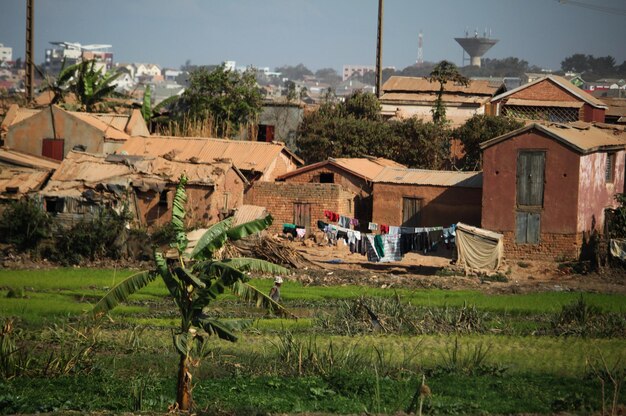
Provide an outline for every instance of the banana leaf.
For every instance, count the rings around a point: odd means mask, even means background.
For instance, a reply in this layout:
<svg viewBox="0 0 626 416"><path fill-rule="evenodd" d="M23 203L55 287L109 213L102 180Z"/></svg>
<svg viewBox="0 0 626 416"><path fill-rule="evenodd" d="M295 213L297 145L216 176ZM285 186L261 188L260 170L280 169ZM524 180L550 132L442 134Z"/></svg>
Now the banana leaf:
<svg viewBox="0 0 626 416"><path fill-rule="evenodd" d="M113 287L94 307L91 312L94 317L107 313L119 304L125 301L134 293L146 286L156 278L156 273L149 271L143 271L130 276Z"/></svg>
<svg viewBox="0 0 626 416"><path fill-rule="evenodd" d="M273 217L271 215L267 215L265 218L252 221L242 224L238 226L234 227L227 231L228 239L235 241L253 234L255 234L265 229L271 225L273 221Z"/></svg>
<svg viewBox="0 0 626 416"><path fill-rule="evenodd" d="M290 271L286 268L267 261L254 258L238 257L236 258L225 259L220 262L222 263L235 268L241 271L252 271L264 273L279 274L285 275L290 274Z"/></svg>
<svg viewBox="0 0 626 416"><path fill-rule="evenodd" d="M197 242L192 252L189 256L194 259L199 258L201 254L210 257L210 253L222 247L227 238L227 232L231 227L233 219L231 217L211 226L202 236Z"/></svg>
<svg viewBox="0 0 626 416"><path fill-rule="evenodd" d="M299 318L284 307L273 300L267 295L261 292L256 288L244 282L238 281L232 285L232 290L234 294L246 301L253 302L260 308L268 309L281 316L297 319Z"/></svg>
<svg viewBox="0 0 626 416"><path fill-rule="evenodd" d="M185 206L187 199L185 191L185 186L187 182L187 177L183 174L179 179L179 182L177 186L175 195L173 200L172 215L171 223L175 231L176 241L170 244L170 246L177 249L181 254L187 246L188 242L185 231L184 220L186 213Z"/></svg>
<svg viewBox="0 0 626 416"><path fill-rule="evenodd" d="M174 268L174 272L178 277L179 279L189 285L193 286L197 289L203 289L207 286L204 282L195 276L189 271L181 267Z"/></svg>

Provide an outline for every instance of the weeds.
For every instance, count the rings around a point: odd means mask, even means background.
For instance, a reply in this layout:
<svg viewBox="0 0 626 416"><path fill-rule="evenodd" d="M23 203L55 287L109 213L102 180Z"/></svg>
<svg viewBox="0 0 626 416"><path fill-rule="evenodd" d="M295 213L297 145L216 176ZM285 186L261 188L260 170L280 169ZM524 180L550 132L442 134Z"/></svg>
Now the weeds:
<svg viewBox="0 0 626 416"><path fill-rule="evenodd" d="M586 363L589 369L589 376L598 380L601 386L601 395L602 415L609 415L613 416L618 415L618 405L622 388L626 374L626 368L622 363L621 356L610 366L603 355L599 350L594 357L588 358ZM607 398L607 388L610 392ZM607 404L610 411L607 412Z"/></svg>
<svg viewBox="0 0 626 416"><path fill-rule="evenodd" d="M560 312L555 315L551 323L552 333L558 336L606 337L623 337L626 333L626 319L623 314L603 312L599 307L588 303L585 298L581 295L578 300L569 304L563 306Z"/></svg>

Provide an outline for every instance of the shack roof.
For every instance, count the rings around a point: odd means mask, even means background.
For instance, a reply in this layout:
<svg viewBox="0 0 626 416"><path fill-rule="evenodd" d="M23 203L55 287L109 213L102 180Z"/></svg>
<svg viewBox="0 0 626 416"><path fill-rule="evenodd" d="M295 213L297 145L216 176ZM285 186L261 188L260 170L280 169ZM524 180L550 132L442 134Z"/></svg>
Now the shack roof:
<svg viewBox="0 0 626 416"><path fill-rule="evenodd" d="M127 188L131 186L146 189L161 190L167 185L176 183L183 173L187 176L189 184L212 186L219 182L228 170L235 167L228 161L221 161L210 163L194 163L173 161L158 157L126 157L118 155L111 157L71 151L63 161L60 167L52 176L43 193L47 195L80 195L85 188L95 188L99 186L110 189L117 187ZM242 174L235 169L241 178L246 181Z"/></svg>
<svg viewBox="0 0 626 416"><path fill-rule="evenodd" d="M368 181L372 181L385 167L391 166L404 168L405 166L389 159L372 157L365 158L332 158L303 167L278 177L277 180L283 180L319 168L330 165L346 171L352 174Z"/></svg>
<svg viewBox="0 0 626 416"><path fill-rule="evenodd" d="M122 154L166 157L173 160L184 161L196 161L208 163L221 159L230 159L235 166L241 170L265 173L272 167L281 153L292 159L296 165L301 165L304 161L288 150L284 143L276 142L267 143L263 142L233 140L209 138L156 136L144 137L131 137L118 149L117 153Z"/></svg>
<svg viewBox="0 0 626 416"><path fill-rule="evenodd" d="M554 75L549 75L540 78L516 88L493 97L490 101L494 102L499 101L520 91L547 80L592 106L598 108L607 108L606 104L580 88L576 86L566 79L562 77ZM551 105L549 101L543 101L543 105Z"/></svg>
<svg viewBox="0 0 626 416"><path fill-rule="evenodd" d="M411 185L441 186L448 187L482 188L482 172L468 172L414 169L391 167L386 167L374 179L374 183L385 183Z"/></svg>
<svg viewBox="0 0 626 416"><path fill-rule="evenodd" d="M23 153L7 148L0 148L0 164L5 164L24 167L34 168L44 170L55 170L60 166L60 162L55 160Z"/></svg>
<svg viewBox="0 0 626 416"><path fill-rule="evenodd" d="M0 199L16 199L27 193L39 190L44 184L50 175L51 170L43 170L24 167L4 166L0 166Z"/></svg>
<svg viewBox="0 0 626 416"><path fill-rule="evenodd" d="M437 93L441 87L438 82L430 82L428 78L422 77L391 76L384 84L382 88L384 95L391 92L398 93ZM446 93L453 93L467 95L479 95L491 97L504 87L503 82L494 82L487 80L470 80L470 83L466 86L450 82L445 85L445 89Z"/></svg>
<svg viewBox="0 0 626 416"><path fill-rule="evenodd" d="M577 122L575 123L563 124L555 123L549 124L531 123L521 128L511 132L486 141L480 144L482 150L509 139L534 130L541 132L545 134L564 145L582 154L586 154L598 151L620 150L626 148L626 141L624 137L623 131L597 127L591 123Z"/></svg>

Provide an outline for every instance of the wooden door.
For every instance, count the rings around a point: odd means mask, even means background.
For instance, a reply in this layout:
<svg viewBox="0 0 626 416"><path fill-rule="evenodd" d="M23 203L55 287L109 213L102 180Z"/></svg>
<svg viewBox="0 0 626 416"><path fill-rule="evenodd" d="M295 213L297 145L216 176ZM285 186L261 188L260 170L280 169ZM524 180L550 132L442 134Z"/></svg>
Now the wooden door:
<svg viewBox="0 0 626 416"><path fill-rule="evenodd" d="M415 227L419 226L420 220L421 200L416 198L408 198L404 197L403 200L403 208L402 212L403 216L403 220L401 225L405 227Z"/></svg>
<svg viewBox="0 0 626 416"><path fill-rule="evenodd" d="M543 204L545 165L545 152L541 151L523 151L518 154L517 167L517 206L532 206L541 207Z"/></svg>
<svg viewBox="0 0 626 416"><path fill-rule="evenodd" d="M307 231L309 231L311 224L311 203L294 203L294 223L296 226L305 227L307 228Z"/></svg>

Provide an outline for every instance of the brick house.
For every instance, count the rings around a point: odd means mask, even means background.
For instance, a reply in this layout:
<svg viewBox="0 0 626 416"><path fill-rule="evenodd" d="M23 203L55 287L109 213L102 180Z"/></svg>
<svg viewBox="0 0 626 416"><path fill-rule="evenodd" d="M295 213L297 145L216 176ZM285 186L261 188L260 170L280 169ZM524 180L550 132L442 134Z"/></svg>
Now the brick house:
<svg viewBox="0 0 626 416"><path fill-rule="evenodd" d="M382 115L386 117L407 118L416 116L421 119L432 120L432 109L436 102L440 87L439 83L431 82L426 78L414 77L392 76L383 85L380 99ZM458 85L451 83L446 84L442 99L446 107L446 117L455 126L461 125L474 115L489 112L489 102L495 95L503 93L506 89L502 79L494 81L484 80L471 80L468 86Z"/></svg>
<svg viewBox="0 0 626 416"><path fill-rule="evenodd" d="M504 234L505 253L511 257L548 259L563 258L576 258L580 255L583 244L583 234L595 230L602 232L604 225L604 209L616 207L615 194L624 192L625 140L612 129L600 128L589 123L579 123L565 124L544 124L533 123L517 130L482 143L483 167L482 227Z"/></svg>
<svg viewBox="0 0 626 416"><path fill-rule="evenodd" d="M142 228L151 228L164 225L170 221L175 188L182 173L187 176L187 226L205 226L218 222L242 204L244 188L248 183L242 173L228 161L216 161L212 163L194 163L173 161L158 157L144 157L115 155L103 156L71 151L40 193L45 209L55 216L58 223L68 226L85 217L96 214L105 208L111 208L119 212L126 205L135 220L135 225Z"/></svg>
<svg viewBox="0 0 626 416"><path fill-rule="evenodd" d="M8 111L0 129L4 137L5 144L8 148L32 155L45 157L61 161L71 150L76 149L95 154L110 154L120 147L131 135L149 135L149 131L139 110L134 110L128 115L74 112L65 110L55 105L39 110L25 109L13 104Z"/></svg>
<svg viewBox="0 0 626 416"><path fill-rule="evenodd" d="M302 186L310 186L310 184L339 184L345 192L343 198L350 194L349 212L363 224L367 224L372 219L372 200L373 180L387 166L403 168L406 167L386 158L367 157L365 158L333 158L306 166L278 177L277 181L302 184ZM344 211L339 212L344 216Z"/></svg>
<svg viewBox="0 0 626 416"><path fill-rule="evenodd" d="M373 210L372 221L376 223L396 226L417 227L448 226L454 223L461 222L471 225L479 225L481 217L482 183L482 172L469 172L441 171L387 167L374 179L373 188Z"/></svg>
<svg viewBox="0 0 626 416"><path fill-rule="evenodd" d="M605 122L606 104L573 84L564 78L553 75L548 75L496 96L491 99L492 107L495 107L496 114L526 120L532 120L563 123L577 121L594 122Z"/></svg>

